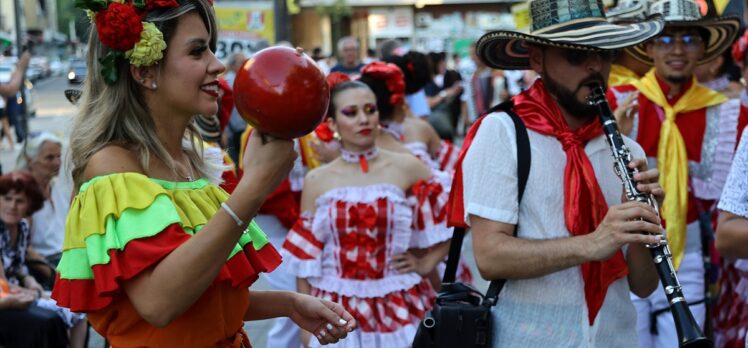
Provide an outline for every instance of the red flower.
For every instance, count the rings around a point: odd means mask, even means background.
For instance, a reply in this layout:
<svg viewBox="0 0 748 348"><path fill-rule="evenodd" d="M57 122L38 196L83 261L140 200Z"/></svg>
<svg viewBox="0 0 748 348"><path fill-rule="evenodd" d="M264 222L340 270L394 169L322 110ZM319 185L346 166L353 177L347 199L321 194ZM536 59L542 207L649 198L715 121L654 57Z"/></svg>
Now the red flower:
<svg viewBox="0 0 748 348"><path fill-rule="evenodd" d="M160 8L174 8L179 7L179 4L177 0L147 0L145 8L147 12L153 9Z"/></svg>
<svg viewBox="0 0 748 348"><path fill-rule="evenodd" d="M350 81L350 77L346 74L339 72L331 72L326 78L330 91L332 91L336 85L337 85L343 82Z"/></svg>
<svg viewBox="0 0 748 348"><path fill-rule="evenodd" d="M132 6L113 2L109 4L108 8L96 14L96 27L100 40L106 47L123 52L132 49L136 43L140 40L140 35L143 29L142 23L140 18Z"/></svg>
<svg viewBox="0 0 748 348"><path fill-rule="evenodd" d="M315 129L315 133L319 140L326 143L332 141L334 137L334 132L331 130L326 122L323 122Z"/></svg>
<svg viewBox="0 0 748 348"><path fill-rule="evenodd" d="M391 95L389 101L391 105L396 106L404 101L405 93L405 80L403 72L395 64L376 61L366 65L362 70L362 76L369 76L378 80L384 81Z"/></svg>

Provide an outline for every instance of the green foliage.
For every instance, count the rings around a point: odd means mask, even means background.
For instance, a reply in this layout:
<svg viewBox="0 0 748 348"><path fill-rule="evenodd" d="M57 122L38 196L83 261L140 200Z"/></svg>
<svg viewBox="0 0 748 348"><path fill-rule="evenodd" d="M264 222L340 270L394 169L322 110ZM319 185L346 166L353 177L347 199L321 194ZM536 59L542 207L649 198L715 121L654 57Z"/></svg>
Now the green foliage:
<svg viewBox="0 0 748 348"><path fill-rule="evenodd" d="M107 84L113 84L117 81L119 72L117 65L117 60L120 58L124 58L124 53L120 52L121 51L110 50L107 55L99 60L102 66L101 73L104 79Z"/></svg>
<svg viewBox="0 0 748 348"><path fill-rule="evenodd" d="M108 0L75 0L75 7L81 9L86 9L94 11L99 11L107 8L108 4Z"/></svg>
<svg viewBox="0 0 748 348"><path fill-rule="evenodd" d="M336 22L343 18L352 15L352 8L348 5L346 0L335 0L333 4L325 6L323 5L318 6L317 9L318 13L330 16L332 21Z"/></svg>
<svg viewBox="0 0 748 348"><path fill-rule="evenodd" d="M71 21L75 24L76 36L85 42L87 38L87 34L90 27L90 22L84 11L81 10L75 7L75 2L68 0L57 0L57 15L58 27L61 31L67 33L70 37L71 32L68 32L69 24Z"/></svg>

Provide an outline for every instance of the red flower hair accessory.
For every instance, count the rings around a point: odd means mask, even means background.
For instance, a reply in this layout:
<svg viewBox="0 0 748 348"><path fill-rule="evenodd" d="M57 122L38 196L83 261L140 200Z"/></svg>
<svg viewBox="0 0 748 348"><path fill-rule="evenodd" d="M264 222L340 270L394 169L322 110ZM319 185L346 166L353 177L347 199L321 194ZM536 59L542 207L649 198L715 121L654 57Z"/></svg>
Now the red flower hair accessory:
<svg viewBox="0 0 748 348"><path fill-rule="evenodd" d="M736 64L744 69L744 60L748 46L748 30L746 30L744 34L733 44L732 49L732 56Z"/></svg>
<svg viewBox="0 0 748 348"><path fill-rule="evenodd" d="M140 35L143 29L141 20L133 6L129 5L111 2L106 9L97 13L95 18L96 30L103 45L109 48L120 51L126 51L132 49L137 42L140 41Z"/></svg>
<svg viewBox="0 0 748 348"><path fill-rule="evenodd" d="M329 88L330 91L332 91L334 87L341 83L346 82L351 80L349 76L346 74L339 72L331 72L326 78Z"/></svg>
<svg viewBox="0 0 748 348"><path fill-rule="evenodd" d="M396 106L404 102L405 92L405 80L403 72L395 64L378 61L364 66L362 70L362 76L367 76L379 80L384 81L391 95L389 101L391 105Z"/></svg>
<svg viewBox="0 0 748 348"><path fill-rule="evenodd" d="M148 0L150 1L146 1L145 10L148 11L158 8L174 8L179 7L179 2L176 0ZM211 4L213 3L209 1Z"/></svg>
<svg viewBox="0 0 748 348"><path fill-rule="evenodd" d="M318 139L325 143L327 143L333 140L334 138L334 133L327 123L326 122L322 122L314 131Z"/></svg>
<svg viewBox="0 0 748 348"><path fill-rule="evenodd" d="M130 64L140 67L155 64L163 58L163 51L167 48L162 34L155 24L143 20L151 10L180 7L180 0L75 0L75 7L84 9L95 24L98 35L102 45L110 49L104 57L98 60L102 67L100 72L108 85L116 82L119 76L118 62L126 58Z"/></svg>

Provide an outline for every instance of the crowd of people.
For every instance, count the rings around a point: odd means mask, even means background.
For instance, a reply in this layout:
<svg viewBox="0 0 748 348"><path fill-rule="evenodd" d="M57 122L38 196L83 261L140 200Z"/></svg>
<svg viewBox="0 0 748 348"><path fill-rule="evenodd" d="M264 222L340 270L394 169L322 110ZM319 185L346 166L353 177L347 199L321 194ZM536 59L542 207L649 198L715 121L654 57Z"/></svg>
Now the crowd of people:
<svg viewBox="0 0 748 348"><path fill-rule="evenodd" d="M69 142L51 133L30 133L18 155L15 168L0 179L0 347L84 347L88 324L114 347L251 347L242 322L276 318L267 334L267 347L408 347L439 292L454 226L468 226L478 274L472 273L466 259L459 260L458 281L471 284L477 275L486 280L507 279L493 312L492 347L678 347L679 339L666 290L660 282L649 247L667 244L683 293L696 324L719 347L748 347L748 147L745 129L748 124L748 32L742 35L738 18L701 15L698 3L690 0L621 0L610 10L597 1L530 0L531 31L494 30L473 43L468 57L450 57L444 52L417 52L398 40L387 40L361 60L363 48L354 36L339 39L335 65L314 52L331 92L326 119L314 132L294 140L274 138L247 124L233 105L236 98L247 98L231 88L248 55L234 52L224 65L214 54L217 31L211 0L157 1L138 2L83 3L97 20L88 42L89 74L81 92L69 94L78 107ZM597 110L587 99L596 86L602 86L628 150L637 190L653 197L657 207L625 198ZM530 170L520 204L516 128L510 116L517 116L528 130ZM21 69L0 92L8 96L20 87ZM261 291L249 288L262 275L273 290ZM136 36L114 33L123 24L141 29Z"/></svg>

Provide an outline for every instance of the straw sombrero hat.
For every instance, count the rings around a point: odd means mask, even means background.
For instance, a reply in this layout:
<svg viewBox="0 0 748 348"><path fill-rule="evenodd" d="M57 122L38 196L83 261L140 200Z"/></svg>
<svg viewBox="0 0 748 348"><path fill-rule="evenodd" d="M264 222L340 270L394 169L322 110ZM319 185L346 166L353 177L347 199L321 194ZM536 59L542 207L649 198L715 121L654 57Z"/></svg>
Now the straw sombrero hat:
<svg viewBox="0 0 748 348"><path fill-rule="evenodd" d="M478 55L487 66L500 69L530 69L527 43L573 49L598 51L619 49L639 44L657 35L665 27L662 19L656 16L646 21L624 25L610 23L606 19L601 0L530 0L531 31L527 33L503 30L495 31L486 34L478 40L476 49Z"/></svg>
<svg viewBox="0 0 748 348"><path fill-rule="evenodd" d="M649 7L649 0L619 0L616 6L606 11L606 17L609 22L619 24L629 23L642 21L647 19Z"/></svg>
<svg viewBox="0 0 748 348"><path fill-rule="evenodd" d="M709 38L705 45L705 49L703 57L697 62L700 64L707 62L722 54L724 50L730 47L734 41L738 33L740 23L738 17L728 17L702 18L699 6L695 1L689 0L663 0L652 3L649 10L650 13L661 13L667 27L695 27L705 30L709 33ZM653 60L647 54L645 45L641 44L628 48L627 52L635 58L649 65L653 65Z"/></svg>

